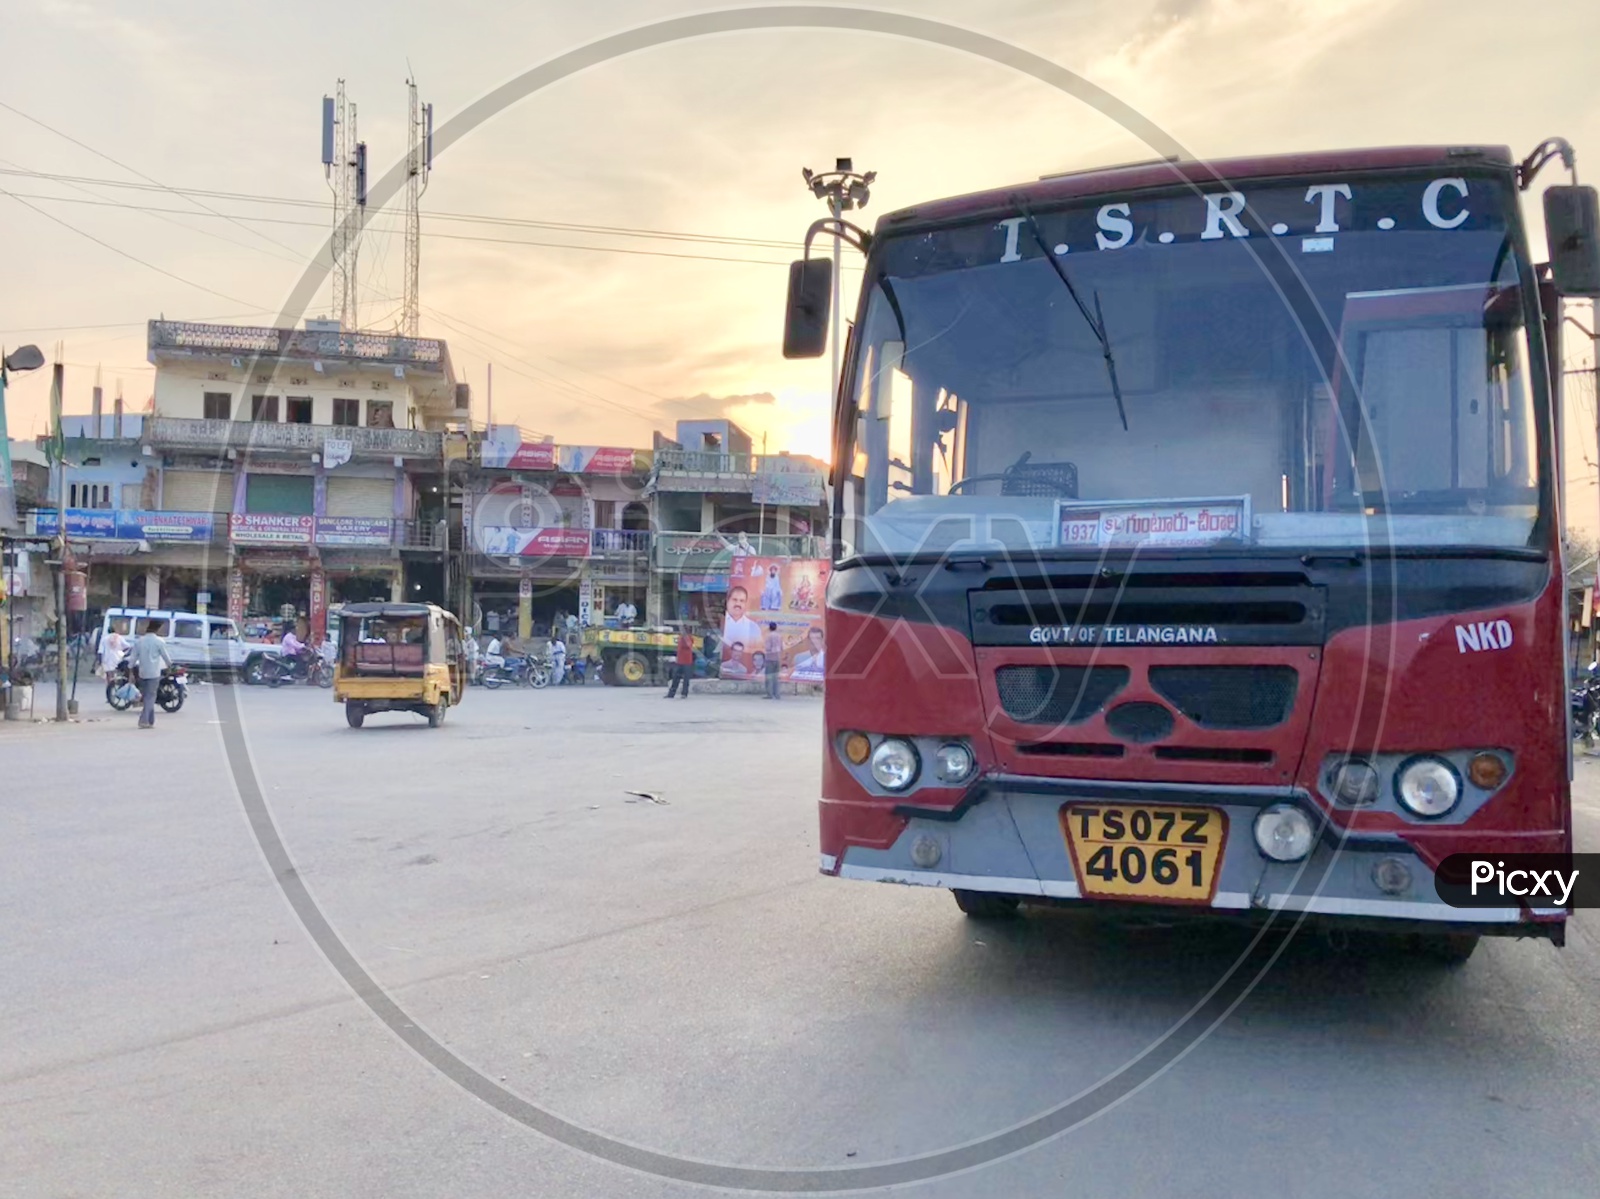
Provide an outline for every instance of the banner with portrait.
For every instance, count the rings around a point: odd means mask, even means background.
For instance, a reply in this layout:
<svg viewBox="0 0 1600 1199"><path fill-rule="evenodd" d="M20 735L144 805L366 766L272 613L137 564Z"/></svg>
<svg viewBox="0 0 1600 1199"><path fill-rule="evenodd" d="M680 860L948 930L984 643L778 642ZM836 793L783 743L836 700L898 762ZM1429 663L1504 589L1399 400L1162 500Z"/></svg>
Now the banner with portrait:
<svg viewBox="0 0 1600 1199"><path fill-rule="evenodd" d="M821 683L824 676L826 649L823 624L824 594L831 566L827 560L776 558L746 555L733 557L727 578L727 597L720 645L722 678L759 680L765 677L769 661L775 654L781 681Z"/></svg>

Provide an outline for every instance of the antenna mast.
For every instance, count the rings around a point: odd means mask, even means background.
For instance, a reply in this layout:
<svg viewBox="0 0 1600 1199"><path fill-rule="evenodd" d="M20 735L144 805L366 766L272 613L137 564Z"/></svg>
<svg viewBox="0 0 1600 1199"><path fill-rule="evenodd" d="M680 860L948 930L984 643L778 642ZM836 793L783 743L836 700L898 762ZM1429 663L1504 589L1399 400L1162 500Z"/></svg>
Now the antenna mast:
<svg viewBox="0 0 1600 1199"><path fill-rule="evenodd" d="M347 100L344 79L338 79L335 97L323 97L322 159L328 184L333 194L332 273L332 308L344 332L358 329L358 253L365 206L365 168L366 146L357 139L357 105Z"/></svg>
<svg viewBox="0 0 1600 1199"><path fill-rule="evenodd" d="M433 133L433 109L431 104L420 105L415 79L407 79L409 105L408 126L409 141L407 167L405 222L405 279L400 331L405 337L418 336L420 317L420 199L427 186L431 172Z"/></svg>

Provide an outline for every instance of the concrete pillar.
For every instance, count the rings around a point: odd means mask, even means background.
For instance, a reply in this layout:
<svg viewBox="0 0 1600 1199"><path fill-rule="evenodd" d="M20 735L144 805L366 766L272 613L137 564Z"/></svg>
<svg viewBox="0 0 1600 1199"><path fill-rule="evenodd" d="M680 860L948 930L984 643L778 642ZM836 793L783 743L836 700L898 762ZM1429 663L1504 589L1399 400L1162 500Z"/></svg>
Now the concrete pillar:
<svg viewBox="0 0 1600 1199"><path fill-rule="evenodd" d="M646 600L642 615L646 624L652 626L658 626L677 619L677 613L665 611L664 585L665 579L663 572L652 570L646 576Z"/></svg>
<svg viewBox="0 0 1600 1199"><path fill-rule="evenodd" d="M530 579L524 578L519 582L518 616L518 639L525 649L532 634L532 587Z"/></svg>
<svg viewBox="0 0 1600 1199"><path fill-rule="evenodd" d="M160 568L150 567L145 570L145 594L143 606L147 609L156 609L160 607Z"/></svg>
<svg viewBox="0 0 1600 1199"><path fill-rule="evenodd" d="M701 495L701 510L700 531L705 532L713 531L715 525L715 504L713 498L709 495Z"/></svg>
<svg viewBox="0 0 1600 1199"><path fill-rule="evenodd" d="M129 607L129 601L130 579L128 570L126 568L122 571L121 586L121 595L120 606L124 608Z"/></svg>
<svg viewBox="0 0 1600 1199"><path fill-rule="evenodd" d="M776 507L775 522L776 533L781 536L787 535L791 529L790 516L790 508L787 504Z"/></svg>

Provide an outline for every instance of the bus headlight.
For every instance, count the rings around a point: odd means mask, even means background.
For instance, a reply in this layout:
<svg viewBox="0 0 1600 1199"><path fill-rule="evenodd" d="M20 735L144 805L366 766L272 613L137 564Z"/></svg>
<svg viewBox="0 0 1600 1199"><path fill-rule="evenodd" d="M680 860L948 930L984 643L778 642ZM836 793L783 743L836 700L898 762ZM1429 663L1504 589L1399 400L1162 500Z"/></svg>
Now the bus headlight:
<svg viewBox="0 0 1600 1199"><path fill-rule="evenodd" d="M913 745L906 741L896 738L886 738L874 749L870 762L870 771L875 781L887 790L898 791L908 788L916 780L920 765L919 757Z"/></svg>
<svg viewBox="0 0 1600 1199"><path fill-rule="evenodd" d="M1458 802L1461 794L1461 783L1456 771L1448 762L1436 757L1418 757L1402 766L1396 777L1396 795L1402 805L1413 814L1425 818L1436 818L1448 814Z"/></svg>
<svg viewBox="0 0 1600 1199"><path fill-rule="evenodd" d="M1373 766L1360 759L1349 759L1340 764L1332 773L1330 783L1334 798L1338 803L1348 806L1361 806L1373 803L1377 798L1379 787L1379 776Z"/></svg>
<svg viewBox="0 0 1600 1199"><path fill-rule="evenodd" d="M1314 831L1308 818L1299 808L1291 805L1274 805L1261 812L1255 820L1254 829L1255 840L1261 852L1275 861L1288 862L1300 860L1310 852L1314 839Z"/></svg>
<svg viewBox="0 0 1600 1199"><path fill-rule="evenodd" d="M973 753L967 745L959 742L951 742L941 745L934 753L934 775L941 782L949 784L957 784L966 780L972 774L975 763Z"/></svg>

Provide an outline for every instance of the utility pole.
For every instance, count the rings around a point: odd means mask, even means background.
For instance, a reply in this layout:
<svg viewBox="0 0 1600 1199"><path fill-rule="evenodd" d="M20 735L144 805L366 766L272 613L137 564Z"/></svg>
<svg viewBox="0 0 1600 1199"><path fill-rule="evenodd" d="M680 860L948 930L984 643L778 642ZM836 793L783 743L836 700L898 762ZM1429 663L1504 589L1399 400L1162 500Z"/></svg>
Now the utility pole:
<svg viewBox="0 0 1600 1199"><path fill-rule="evenodd" d="M844 212L865 207L870 197L870 186L876 177L876 172L858 173L854 171L852 158L837 158L834 171L818 173L803 167L802 176L808 188L818 198L826 202L833 220L832 273L832 296L831 300L832 328L831 336L832 354L831 397L836 400L839 392L842 353L841 334L842 317L840 312L842 244L840 223Z"/></svg>
<svg viewBox="0 0 1600 1199"><path fill-rule="evenodd" d="M62 409L64 381L64 367L59 346L52 369L51 406L54 425L53 442L57 473L57 495L56 500L58 555L56 574L56 609L55 624L57 659L56 722L67 722L66 580L68 565L67 532L65 436L62 421Z"/></svg>

